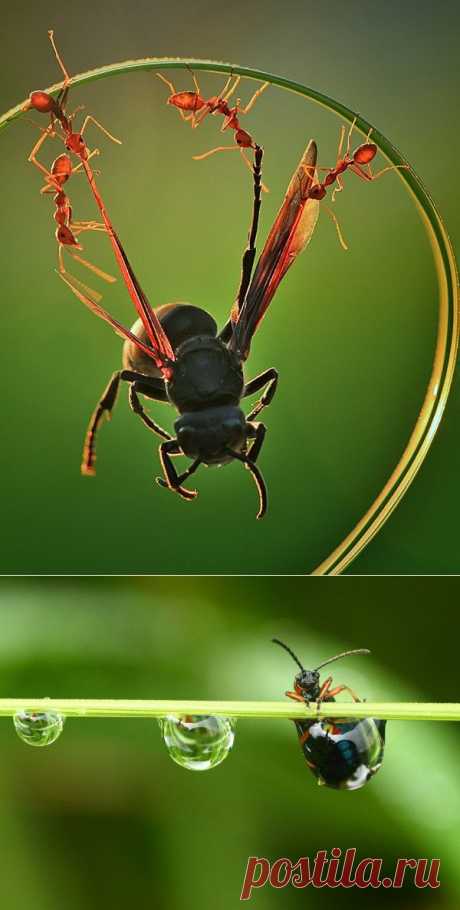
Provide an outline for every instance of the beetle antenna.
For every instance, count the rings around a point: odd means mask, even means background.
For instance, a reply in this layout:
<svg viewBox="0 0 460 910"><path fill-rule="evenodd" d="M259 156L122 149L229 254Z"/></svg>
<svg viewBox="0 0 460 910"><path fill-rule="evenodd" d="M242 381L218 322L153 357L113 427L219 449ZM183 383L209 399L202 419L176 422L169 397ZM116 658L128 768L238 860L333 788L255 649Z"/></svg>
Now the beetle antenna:
<svg viewBox="0 0 460 910"><path fill-rule="evenodd" d="M272 638L272 642L276 643L286 650L291 656L300 668L302 672L305 672L305 668L302 665L299 660L291 649L285 644L277 638Z"/></svg>
<svg viewBox="0 0 460 910"><path fill-rule="evenodd" d="M343 652L327 660L314 669L319 670L326 665L337 660L347 656L360 654L365 655L372 653L367 649L357 649Z"/></svg>

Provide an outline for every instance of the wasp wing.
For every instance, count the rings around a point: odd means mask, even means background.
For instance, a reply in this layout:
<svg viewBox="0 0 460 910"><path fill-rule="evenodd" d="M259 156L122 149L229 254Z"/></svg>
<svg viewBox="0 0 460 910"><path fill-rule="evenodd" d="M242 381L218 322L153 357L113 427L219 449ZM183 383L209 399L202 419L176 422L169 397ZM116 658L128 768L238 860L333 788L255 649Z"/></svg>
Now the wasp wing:
<svg viewBox="0 0 460 910"><path fill-rule="evenodd" d="M171 373L171 369L165 363L163 358L159 361L158 356L152 348L144 344L139 338L112 316L103 308L99 304L100 295L96 295L93 291L80 281L67 272L56 272L59 276L73 292L78 299L94 313L108 323L122 339L131 341L138 349L152 359L161 370L165 378L169 380Z"/></svg>
<svg viewBox="0 0 460 910"><path fill-rule="evenodd" d="M266 311L276 291L281 280L295 259L308 243L315 228L319 213L319 201L308 197L310 190L316 179L317 145L311 139L291 179L282 205L277 215L259 259L248 291L240 307L236 304L231 315L233 333L229 345L243 360L247 358L252 338Z"/></svg>
<svg viewBox="0 0 460 910"><path fill-rule="evenodd" d="M164 375L169 371L165 362L175 360L174 353L168 338L155 312L151 306L136 277L121 243L113 227L96 184L93 172L87 160L82 159L83 166L97 205L100 211L116 258L124 281L130 296L140 317L152 346L150 355Z"/></svg>

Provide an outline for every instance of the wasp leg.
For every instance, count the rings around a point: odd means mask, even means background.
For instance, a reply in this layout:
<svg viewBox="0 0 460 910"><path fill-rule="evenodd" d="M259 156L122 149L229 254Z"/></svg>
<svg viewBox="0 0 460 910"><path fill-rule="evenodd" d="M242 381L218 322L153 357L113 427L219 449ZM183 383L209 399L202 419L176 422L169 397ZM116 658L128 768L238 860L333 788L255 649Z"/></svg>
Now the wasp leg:
<svg viewBox="0 0 460 910"><path fill-rule="evenodd" d="M253 440L251 445L247 452L247 456L252 463L256 462L261 450L266 434L266 426L262 423L255 423L251 424L247 421L248 438Z"/></svg>
<svg viewBox="0 0 460 910"><path fill-rule="evenodd" d="M183 498L187 500L192 500L198 495L196 490L188 490L181 486L182 482L188 477L196 471L200 463L200 459L196 459L187 470L180 475L178 475L171 460L171 456L183 454L178 442L174 438L162 443L159 448L159 455L164 474L164 478L157 478L157 483L177 493Z"/></svg>
<svg viewBox="0 0 460 910"><path fill-rule="evenodd" d="M243 303L249 285L256 253L256 248L255 244L257 235L261 202L261 169L263 154L263 150L260 146L256 146L255 151L253 169L253 207L252 220L248 238L248 245L243 255L241 280L235 306L239 312Z"/></svg>
<svg viewBox="0 0 460 910"><path fill-rule="evenodd" d="M130 383L129 392L129 404L134 413L138 415L147 427L161 437L167 440L172 439L171 435L156 423L146 414L138 397L138 392L142 392L142 388L141 384L137 382Z"/></svg>
<svg viewBox="0 0 460 910"><path fill-rule="evenodd" d="M97 430L104 416L110 419L117 398L120 381L126 381L137 384L137 390L155 400L168 401L163 380L161 380L128 370L114 372L91 417L85 437L81 470L82 474L92 476L96 474L95 467L96 456L95 447ZM145 424L152 430L156 425L151 421L152 426L146 422L150 419L145 415ZM159 435L167 435L158 426Z"/></svg>
<svg viewBox="0 0 460 910"><path fill-rule="evenodd" d="M252 220L248 237L248 245L243 255L240 285L235 304L235 310L239 312L247 292L252 272L256 251L255 245L259 221L259 217L261 204L261 167L263 155L263 148L256 146L253 170L253 207ZM225 344L229 342L232 336L232 319L230 318L223 328L219 336Z"/></svg>
<svg viewBox="0 0 460 910"><path fill-rule="evenodd" d="M247 421L252 421L263 409L271 403L276 392L279 376L278 371L274 368L269 368L258 376L246 384L243 394L244 398L260 390L266 385L266 390L247 417Z"/></svg>
<svg viewBox="0 0 460 910"><path fill-rule="evenodd" d="M86 434L83 449L83 455L81 467L81 473L85 475L95 475L95 467L96 455L95 451L96 435L100 422L105 415L110 419L112 410L116 402L120 380L120 371L116 371L112 376L97 405L91 417Z"/></svg>
<svg viewBox="0 0 460 910"><path fill-rule="evenodd" d="M256 517L259 519L263 518L267 509L267 490L263 476L260 471L255 462L260 452L265 436L266 428L263 424L247 424L248 430L248 437L254 440L246 456L227 448L225 452L237 460L243 463L247 470L251 473L257 488L259 496L259 510Z"/></svg>

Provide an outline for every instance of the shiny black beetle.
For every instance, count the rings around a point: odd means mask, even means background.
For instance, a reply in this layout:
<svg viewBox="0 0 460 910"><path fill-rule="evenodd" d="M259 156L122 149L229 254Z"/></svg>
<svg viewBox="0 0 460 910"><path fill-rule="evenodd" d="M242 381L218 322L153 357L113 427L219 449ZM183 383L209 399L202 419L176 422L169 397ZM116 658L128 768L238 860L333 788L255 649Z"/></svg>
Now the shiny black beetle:
<svg viewBox="0 0 460 910"><path fill-rule="evenodd" d="M381 767L384 750L386 721L372 718L355 719L351 718L314 719L294 720L306 762L320 785L325 785L335 789L354 790L363 786ZM272 639L290 654L301 670L294 679L294 691L285 692L292 699L306 703L315 702L319 705L323 702L335 702L335 696L344 691L348 691L355 702L362 701L346 684L331 688L332 680L330 675L321 685L319 670L326 665L345 656L370 653L366 648L344 652L324 662L312 670L305 669L291 649L278 639Z"/></svg>
<svg viewBox="0 0 460 910"><path fill-rule="evenodd" d="M266 426L257 420L260 413L272 400L276 390L278 375L275 369L268 369L247 383L243 376L243 363L248 357L252 338L288 268L311 238L318 216L319 201L309 196L315 180L317 151L316 144L311 140L290 182L284 200L272 227L253 274L261 197L261 176L262 148L255 148L253 213L248 245L243 257L240 287L230 318L219 334L213 318L204 310L188 304L172 304L152 309L132 269L93 180L90 184L99 207L123 278L140 317L130 331L115 320L68 274L61 276L83 303L108 322L125 338L122 370L114 373L92 416L85 439L82 474L95 474L95 443L98 426L104 415L110 415L116 400L120 381L128 381L130 406L147 427L163 439L159 451L164 476L157 482L189 501L198 493L182 485L200 465L223 465L235 459L243 463L253 476L259 492L259 519L266 513L267 499L265 483L256 463L265 437ZM174 425L175 439L146 414L139 399L139 394L153 400L167 402L175 406L180 415ZM246 417L240 409L240 400L265 388L263 394ZM192 459L192 463L183 473L177 473L171 458L182 454Z"/></svg>

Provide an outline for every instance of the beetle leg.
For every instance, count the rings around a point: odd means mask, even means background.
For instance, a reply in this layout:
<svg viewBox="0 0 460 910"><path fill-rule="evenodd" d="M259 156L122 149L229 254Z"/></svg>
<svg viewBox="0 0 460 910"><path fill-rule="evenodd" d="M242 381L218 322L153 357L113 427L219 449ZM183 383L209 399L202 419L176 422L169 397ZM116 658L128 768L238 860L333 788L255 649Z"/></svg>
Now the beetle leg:
<svg viewBox="0 0 460 910"><path fill-rule="evenodd" d="M183 454L178 442L173 438L162 443L159 448L159 455L164 474L164 478L156 478L158 483L174 492L176 492L183 498L187 500L193 500L198 494L196 490L188 490L181 486L182 481L195 472L201 462L197 458L188 469L182 475L178 475L171 460L171 456Z"/></svg>
<svg viewBox="0 0 460 910"><path fill-rule="evenodd" d="M279 374L275 368L269 368L247 383L244 388L243 397L246 397L260 390L266 385L266 390L247 417L247 421L252 421L264 408L270 404L274 397L277 387Z"/></svg>
<svg viewBox="0 0 460 910"><path fill-rule="evenodd" d="M308 707L309 705L310 704L306 702L303 696L302 696L298 693L294 691L286 691L285 694L288 697L299 702L307 704Z"/></svg>
<svg viewBox="0 0 460 910"><path fill-rule="evenodd" d="M340 685L334 689L328 690L327 695L329 697L334 697L344 691L348 691L355 702L361 702L361 700L352 689L348 686L344 685Z"/></svg>

